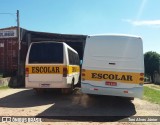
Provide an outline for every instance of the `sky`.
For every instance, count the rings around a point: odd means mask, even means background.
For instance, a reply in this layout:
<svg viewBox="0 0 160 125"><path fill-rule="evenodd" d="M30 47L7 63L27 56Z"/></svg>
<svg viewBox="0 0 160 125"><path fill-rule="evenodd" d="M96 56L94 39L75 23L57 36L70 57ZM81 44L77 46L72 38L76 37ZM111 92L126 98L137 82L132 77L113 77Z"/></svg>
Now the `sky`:
<svg viewBox="0 0 160 125"><path fill-rule="evenodd" d="M160 54L160 0L1 0L0 7L0 28L3 28L12 26L16 26L16 11L19 10L20 14L20 27L30 30L55 33L70 34L95 35L96 34L125 34L134 35L142 37L143 43L143 49L144 53L150 51L154 51Z"/></svg>

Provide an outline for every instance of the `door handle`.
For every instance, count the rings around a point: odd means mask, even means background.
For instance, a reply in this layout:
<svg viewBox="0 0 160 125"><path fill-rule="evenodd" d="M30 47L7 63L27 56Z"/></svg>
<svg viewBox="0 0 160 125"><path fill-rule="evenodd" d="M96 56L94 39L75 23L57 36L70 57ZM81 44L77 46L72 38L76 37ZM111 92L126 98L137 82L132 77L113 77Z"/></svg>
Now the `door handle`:
<svg viewBox="0 0 160 125"><path fill-rule="evenodd" d="M115 65L117 63L108 63L111 65Z"/></svg>

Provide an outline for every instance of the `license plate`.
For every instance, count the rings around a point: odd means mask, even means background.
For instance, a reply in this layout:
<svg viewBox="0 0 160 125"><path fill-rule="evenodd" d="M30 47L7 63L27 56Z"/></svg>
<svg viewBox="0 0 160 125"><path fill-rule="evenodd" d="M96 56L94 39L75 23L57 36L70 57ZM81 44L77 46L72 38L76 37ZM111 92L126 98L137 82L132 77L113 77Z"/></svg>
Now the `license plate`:
<svg viewBox="0 0 160 125"><path fill-rule="evenodd" d="M41 87L44 88L49 88L50 86L50 84L41 84Z"/></svg>
<svg viewBox="0 0 160 125"><path fill-rule="evenodd" d="M112 86L117 86L117 82L105 82L105 85Z"/></svg>

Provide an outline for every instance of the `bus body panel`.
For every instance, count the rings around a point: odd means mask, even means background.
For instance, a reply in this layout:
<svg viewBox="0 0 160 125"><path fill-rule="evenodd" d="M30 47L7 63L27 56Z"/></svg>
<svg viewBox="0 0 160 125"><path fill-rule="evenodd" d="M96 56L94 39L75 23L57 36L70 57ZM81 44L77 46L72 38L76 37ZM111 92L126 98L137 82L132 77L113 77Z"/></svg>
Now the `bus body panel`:
<svg viewBox="0 0 160 125"><path fill-rule="evenodd" d="M101 36L91 36L87 38L86 43L82 67L82 77L81 82L82 92L90 94L110 95L117 96L132 97L136 97L141 98L143 93L143 89L144 67L143 54L142 41L140 37L139 37L120 35L105 35Z"/></svg>
<svg viewBox="0 0 160 125"><path fill-rule="evenodd" d="M77 78L78 76L79 78L79 67L78 65L74 65L74 66L69 64L68 49L72 50L73 52L78 53L66 44L64 43L50 42L50 41L48 42L44 42L32 43L29 48L28 51L26 59L26 69L25 86L28 88L70 88L72 83L72 80ZM32 44L39 45L43 45L41 49L40 47L40 53L41 55L34 56L32 60L33 63L30 63L30 57L29 57L32 51L31 48L34 45ZM43 47L47 44L52 44L48 46L50 46L53 44L52 48L51 48L47 46L46 49L48 50L45 50ZM50 53L47 53L41 60L41 57L37 57L38 56L42 56L45 52L42 51L47 51ZM71 71L69 72L70 68L71 70L72 68L76 68L77 69L75 73ZM44 59L48 61L55 61L55 64L54 62L50 63L50 62L45 63ZM58 55L60 52L60 56L63 56L63 59L60 58L62 57L58 57ZM60 44L60 47L61 45L64 47L58 48L57 48ZM54 59L52 59L54 55L55 54L57 54ZM74 83L75 84L77 84L78 83L76 79ZM53 53L52 52L53 49L55 49L55 53ZM63 55L61 53L61 49L63 49ZM38 63L40 62L36 62L38 60L42 62ZM38 51L38 48L34 47L37 49L36 51ZM57 60L60 63L56 63ZM55 45L59 44L58 46ZM49 49L51 49L51 52L50 51ZM56 48L53 47L55 46ZM34 58L37 58L37 60L36 59ZM65 68L65 72L64 70ZM64 75L65 73L65 77Z"/></svg>
<svg viewBox="0 0 160 125"><path fill-rule="evenodd" d="M143 93L143 87L139 87L125 88L119 88L105 87L107 86L103 87L91 84L85 82L84 84L82 81L81 86L83 88L82 91L83 93L90 94L106 95L114 96L129 97L134 97L141 98L141 97ZM128 91L128 93L125 93L125 91Z"/></svg>

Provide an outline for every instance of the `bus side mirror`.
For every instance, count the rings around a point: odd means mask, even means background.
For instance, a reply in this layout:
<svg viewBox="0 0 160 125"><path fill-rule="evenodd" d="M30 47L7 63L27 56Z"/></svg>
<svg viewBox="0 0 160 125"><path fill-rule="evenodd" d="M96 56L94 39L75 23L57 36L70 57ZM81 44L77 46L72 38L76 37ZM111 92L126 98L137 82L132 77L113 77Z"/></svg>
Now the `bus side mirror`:
<svg viewBox="0 0 160 125"><path fill-rule="evenodd" d="M83 61L81 59L80 61L80 65L82 65Z"/></svg>

